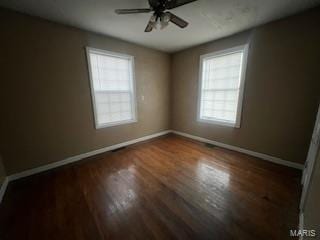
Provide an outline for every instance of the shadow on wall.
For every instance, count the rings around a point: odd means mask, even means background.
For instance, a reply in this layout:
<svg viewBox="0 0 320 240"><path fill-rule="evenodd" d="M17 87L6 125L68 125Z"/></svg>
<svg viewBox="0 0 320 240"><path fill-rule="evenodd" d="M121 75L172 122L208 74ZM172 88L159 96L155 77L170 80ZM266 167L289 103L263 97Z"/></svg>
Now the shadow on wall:
<svg viewBox="0 0 320 240"><path fill-rule="evenodd" d="M320 190L319 192L320 186L320 150L319 148L318 154L312 176L309 188L305 205L303 210L304 214L304 229L307 230L316 230L316 234L318 238L320 235L320 205L319 207L320 199ZM303 238L306 239L310 239L308 238ZM312 239L316 239L314 238L309 238Z"/></svg>
<svg viewBox="0 0 320 240"><path fill-rule="evenodd" d="M5 179L6 175L6 174L3 163L1 155L0 156L0 188Z"/></svg>

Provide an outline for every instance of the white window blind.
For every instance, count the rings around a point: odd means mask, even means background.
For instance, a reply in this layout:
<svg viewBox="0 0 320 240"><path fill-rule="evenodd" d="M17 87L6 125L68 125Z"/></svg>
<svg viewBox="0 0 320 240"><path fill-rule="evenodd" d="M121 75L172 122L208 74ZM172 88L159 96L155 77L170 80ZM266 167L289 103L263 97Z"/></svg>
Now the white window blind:
<svg viewBox="0 0 320 240"><path fill-rule="evenodd" d="M87 48L88 61L90 70L93 102L95 115L96 127L98 128L122 124L136 121L134 85L133 68L133 57L125 55Z"/></svg>
<svg viewBox="0 0 320 240"><path fill-rule="evenodd" d="M201 65L200 67L201 71L200 104L199 119L204 121L226 125L240 127L240 118L243 87L244 86L243 81L244 70L246 62L246 47L244 46L207 55L201 57Z"/></svg>

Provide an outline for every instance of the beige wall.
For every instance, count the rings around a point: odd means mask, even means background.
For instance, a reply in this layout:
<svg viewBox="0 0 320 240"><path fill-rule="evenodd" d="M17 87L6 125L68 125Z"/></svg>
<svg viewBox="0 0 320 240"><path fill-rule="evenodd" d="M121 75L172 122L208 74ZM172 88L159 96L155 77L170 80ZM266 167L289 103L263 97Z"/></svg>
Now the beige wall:
<svg viewBox="0 0 320 240"><path fill-rule="evenodd" d="M0 156L0 186L1 186L6 176L6 173L3 165L3 161L1 155Z"/></svg>
<svg viewBox="0 0 320 240"><path fill-rule="evenodd" d="M0 9L1 21L0 25L1 33L0 43L1 49L1 87L0 91L1 105L1 151L5 160L5 166L8 174L14 173L64 159L64 158L132 139L169 129L169 107L170 55L119 40L94 34L76 29ZM135 59L135 65L137 96L138 122L131 124L95 130L92 109L87 66L84 46L93 47L133 55ZM146 97L143 102L142 96Z"/></svg>
<svg viewBox="0 0 320 240"><path fill-rule="evenodd" d="M0 58L2 82L0 94L2 116L0 128L1 132L0 149L5 160L4 164L8 174L14 173L64 159L68 157L171 128L181 131L278 157L291 161L303 163L309 143L318 102L320 86L319 49L320 35L318 25L320 18L319 9L260 27L253 31L249 31L179 52L171 55L112 38L99 35L5 10L0 10L1 36L0 40L1 54ZM250 45L241 128L237 129L196 122L199 55L245 43L250 40ZM138 109L138 123L95 130L94 125L85 52L84 46L93 47L133 55L135 59Z"/></svg>
<svg viewBox="0 0 320 240"><path fill-rule="evenodd" d="M282 158L286 160L300 163L304 162L310 140L319 99L320 82L319 78L320 74L319 60L320 52L320 30L319 26L320 18L320 8L309 12L265 25L252 31L245 32L223 39L188 49L177 53L172 56L172 125L173 129L236 146ZM198 89L199 61L200 55L246 43L250 41L250 45L244 95L242 120L240 129L200 123L196 121Z"/></svg>
<svg viewBox="0 0 320 240"><path fill-rule="evenodd" d="M304 229L309 230L316 230L317 236L316 240L317 239L320 239L320 213L319 209L320 197L320 152L319 150L317 159L314 167L313 174L311 178L310 185L308 193L304 210ZM314 239L316 238L310 238L306 237L305 239Z"/></svg>

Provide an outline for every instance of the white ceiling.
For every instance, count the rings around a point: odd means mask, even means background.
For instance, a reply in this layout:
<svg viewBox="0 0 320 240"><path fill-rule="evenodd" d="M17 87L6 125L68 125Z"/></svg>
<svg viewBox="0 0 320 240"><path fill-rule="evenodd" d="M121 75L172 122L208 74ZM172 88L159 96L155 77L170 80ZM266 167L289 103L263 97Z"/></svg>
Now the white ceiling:
<svg viewBox="0 0 320 240"><path fill-rule="evenodd" d="M177 51L188 47L224 37L276 19L282 18L315 6L320 4L320 0L199 0L196 2L185 5L170 11L190 22L189 26L185 29L181 29L172 24L167 28L163 30L157 30L150 33L145 33L144 30L151 14L117 15L113 11L118 8L140 8L148 7L148 0L0 0L0 6L12 9L32 15L73 26L83 29L119 38L153 48L169 52Z"/></svg>

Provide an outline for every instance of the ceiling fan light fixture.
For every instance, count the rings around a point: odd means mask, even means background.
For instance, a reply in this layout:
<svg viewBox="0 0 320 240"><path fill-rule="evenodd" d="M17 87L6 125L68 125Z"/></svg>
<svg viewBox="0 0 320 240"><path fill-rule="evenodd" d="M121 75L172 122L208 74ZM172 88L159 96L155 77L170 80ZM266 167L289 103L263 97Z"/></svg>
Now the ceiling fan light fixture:
<svg viewBox="0 0 320 240"><path fill-rule="evenodd" d="M161 17L161 22L165 23L169 23L171 17L169 13L163 13Z"/></svg>
<svg viewBox="0 0 320 240"><path fill-rule="evenodd" d="M155 23L156 23L157 19L156 15L152 15L150 18L150 22Z"/></svg>
<svg viewBox="0 0 320 240"><path fill-rule="evenodd" d="M160 18L160 24L161 28L160 28L161 30L165 28L169 25L170 19L170 14L168 13L163 13Z"/></svg>
<svg viewBox="0 0 320 240"><path fill-rule="evenodd" d="M161 30L167 27L169 24L168 22L160 22L160 26L162 26L160 28Z"/></svg>
<svg viewBox="0 0 320 240"><path fill-rule="evenodd" d="M158 25L157 20L157 16L156 15L152 15L150 18L149 23L152 27L152 29L157 29L157 23Z"/></svg>

